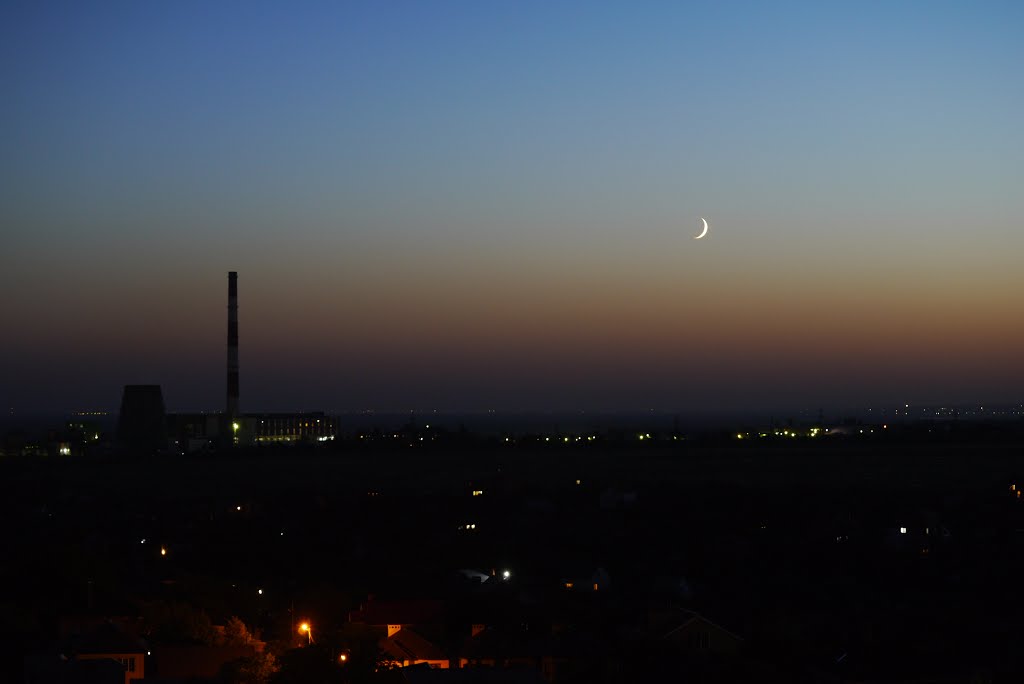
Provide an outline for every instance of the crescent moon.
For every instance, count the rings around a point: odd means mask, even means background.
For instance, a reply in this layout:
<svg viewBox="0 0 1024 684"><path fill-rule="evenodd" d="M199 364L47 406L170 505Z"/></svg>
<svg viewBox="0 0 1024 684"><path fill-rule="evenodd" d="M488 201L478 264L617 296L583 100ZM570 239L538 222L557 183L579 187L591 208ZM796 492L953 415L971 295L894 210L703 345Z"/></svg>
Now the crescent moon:
<svg viewBox="0 0 1024 684"><path fill-rule="evenodd" d="M701 239L707 234L708 230L708 224L705 218L700 218L703 223L703 229L701 233L693 239Z"/></svg>

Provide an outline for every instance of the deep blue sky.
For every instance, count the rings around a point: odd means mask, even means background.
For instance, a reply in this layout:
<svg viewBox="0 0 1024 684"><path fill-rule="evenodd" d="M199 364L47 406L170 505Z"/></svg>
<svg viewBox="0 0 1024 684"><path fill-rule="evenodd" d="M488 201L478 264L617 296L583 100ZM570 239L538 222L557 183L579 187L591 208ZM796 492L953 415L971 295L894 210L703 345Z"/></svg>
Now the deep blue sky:
<svg viewBox="0 0 1024 684"><path fill-rule="evenodd" d="M161 382L171 408L219 408L222 402L225 273L240 271L243 408L567 408L812 406L896 400L1020 402L1024 233L1024 136L1021 131L1024 5L1013 2L686 3L404 2L327 3L183 2L8 2L0 10L0 234L3 337L0 400L21 410L116 406L122 383ZM713 226L707 239L694 243L701 215Z"/></svg>

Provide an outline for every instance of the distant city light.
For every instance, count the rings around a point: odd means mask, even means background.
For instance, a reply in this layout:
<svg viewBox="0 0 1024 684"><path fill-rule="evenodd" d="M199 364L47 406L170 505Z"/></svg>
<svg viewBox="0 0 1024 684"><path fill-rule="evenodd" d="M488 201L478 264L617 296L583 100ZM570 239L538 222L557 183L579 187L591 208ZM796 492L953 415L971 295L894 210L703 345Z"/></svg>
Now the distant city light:
<svg viewBox="0 0 1024 684"><path fill-rule="evenodd" d="M502 577L505 581L506 580L510 579L512 573L508 570L504 570L502 573Z"/></svg>
<svg viewBox="0 0 1024 684"><path fill-rule="evenodd" d="M161 556L165 556L167 555L167 551L165 547L162 546L160 550L160 554Z"/></svg>
<svg viewBox="0 0 1024 684"><path fill-rule="evenodd" d="M263 595L263 593L264 593L262 588L260 588L257 593L259 594L257 595Z"/></svg>

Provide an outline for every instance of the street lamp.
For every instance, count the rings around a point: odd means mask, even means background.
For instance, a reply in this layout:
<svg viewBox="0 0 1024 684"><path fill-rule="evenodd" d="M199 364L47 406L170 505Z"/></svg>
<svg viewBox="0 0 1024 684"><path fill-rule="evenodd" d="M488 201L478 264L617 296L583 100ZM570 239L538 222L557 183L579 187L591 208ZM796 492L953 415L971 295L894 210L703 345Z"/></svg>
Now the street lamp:
<svg viewBox="0 0 1024 684"><path fill-rule="evenodd" d="M312 633L311 626L309 622L302 622L299 627L298 631L307 635L308 641L308 645L312 645Z"/></svg>

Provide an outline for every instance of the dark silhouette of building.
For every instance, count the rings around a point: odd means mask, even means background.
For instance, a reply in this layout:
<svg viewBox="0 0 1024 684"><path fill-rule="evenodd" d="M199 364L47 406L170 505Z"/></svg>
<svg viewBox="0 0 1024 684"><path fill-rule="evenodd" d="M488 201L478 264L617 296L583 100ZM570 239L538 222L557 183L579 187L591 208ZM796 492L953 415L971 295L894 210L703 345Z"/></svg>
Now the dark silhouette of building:
<svg viewBox="0 0 1024 684"><path fill-rule="evenodd" d="M119 445L132 452L149 453L166 449L167 440L165 408L160 385L126 385L123 392L117 431Z"/></svg>
<svg viewBox="0 0 1024 684"><path fill-rule="evenodd" d="M238 295L238 273L232 270L228 275L227 354L226 373L226 400L224 413L173 414L167 423L172 443L177 453L191 453L219 448L243 447L258 444L312 443L333 441L338 436L338 419L320 412L278 413L266 414L243 414L240 409L239 372Z"/></svg>

